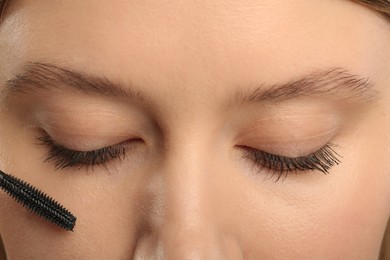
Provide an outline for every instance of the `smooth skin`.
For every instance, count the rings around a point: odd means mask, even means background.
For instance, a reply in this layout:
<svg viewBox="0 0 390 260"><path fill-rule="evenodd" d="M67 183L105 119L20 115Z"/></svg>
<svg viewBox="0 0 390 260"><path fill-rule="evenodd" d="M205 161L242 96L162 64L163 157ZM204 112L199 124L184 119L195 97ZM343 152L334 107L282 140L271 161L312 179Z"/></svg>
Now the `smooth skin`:
<svg viewBox="0 0 390 260"><path fill-rule="evenodd" d="M0 231L9 259L208 259L357 259L372 260L378 257L382 238L390 215L390 51L390 24L373 10L348 0L174 1L18 0L10 3L0 28L0 86L4 90L6 81L21 71L27 62L48 62L85 73L102 76L136 90L145 98L116 97L87 95L69 88L39 91L28 97L12 97L12 110L0 103L0 168L33 184L67 206L78 218L74 232L63 231L22 208L4 193L0 192ZM251 82L273 84L288 81L315 68L343 67L355 74L370 78L381 97L373 103L355 102L347 105L325 97L296 98L275 104L271 102L244 104L232 102L235 92L254 87ZM342 156L341 163L330 170L328 175L315 171L292 173L276 182L270 172L252 167L239 145L245 145L292 157L311 153L327 142L337 143L336 151ZM54 162L43 162L49 148L36 144L36 136L47 130L57 142L76 150L91 150L138 138L143 141L129 148L125 160L111 160L106 167L55 169Z"/></svg>

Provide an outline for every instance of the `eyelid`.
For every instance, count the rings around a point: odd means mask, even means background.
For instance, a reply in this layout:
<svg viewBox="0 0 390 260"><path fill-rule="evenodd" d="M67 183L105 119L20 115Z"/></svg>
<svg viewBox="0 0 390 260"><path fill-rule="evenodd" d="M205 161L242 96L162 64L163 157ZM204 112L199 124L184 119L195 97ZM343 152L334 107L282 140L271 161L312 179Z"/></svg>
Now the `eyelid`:
<svg viewBox="0 0 390 260"><path fill-rule="evenodd" d="M137 139L135 138L144 137L151 132L150 121L143 112L130 108L125 105L118 102L114 104L106 104L102 103L94 105L89 104L84 100L82 100L74 106L70 106L65 104L59 105L59 108L46 107L32 110L31 115L34 124L45 134L50 136L60 144L72 149L87 150L97 149L99 147L103 147L126 140Z"/></svg>
<svg viewBox="0 0 390 260"><path fill-rule="evenodd" d="M270 154L278 154L278 155L290 158L295 158L307 155L314 152L318 150L319 147L324 147L328 143L335 138L336 132L331 131L311 138L309 137L301 139L302 138L292 138L287 140L274 138L272 140L268 140L264 137L259 139L251 136L246 137L241 141L239 146L244 147L251 147L252 149L259 150L266 152Z"/></svg>
<svg viewBox="0 0 390 260"><path fill-rule="evenodd" d="M99 150L100 148L109 147L115 144L123 143L129 141L138 140L143 139L137 135L133 134L130 130L127 134L123 131L119 132L107 133L101 131L101 129L97 129L98 126L88 132L82 131L75 125L72 129L68 126L67 128L53 127L35 127L37 132L37 139L42 138L46 138L47 140L51 140L54 144L62 146L75 151L84 152L88 151Z"/></svg>
<svg viewBox="0 0 390 260"><path fill-rule="evenodd" d="M305 125L298 127L289 126L289 122L286 122L277 127L268 125L263 126L261 125L256 128L251 129L247 129L238 136L237 137L235 143L244 146L252 147L264 151L289 157L296 157L306 155L311 152L313 152L338 136L340 132L341 126L328 125L314 126L310 125L310 126ZM312 122L315 124L318 122Z"/></svg>
<svg viewBox="0 0 390 260"><path fill-rule="evenodd" d="M299 140L281 141L277 141L265 143L261 142L260 141L258 145L255 141L251 147L256 147L253 149L260 150L266 152L270 154L275 154L289 158L296 158L307 155L313 153L317 151L319 147L324 147L328 142L328 141L333 139L333 136L324 136L320 138L312 139L308 138L303 140L297 139Z"/></svg>

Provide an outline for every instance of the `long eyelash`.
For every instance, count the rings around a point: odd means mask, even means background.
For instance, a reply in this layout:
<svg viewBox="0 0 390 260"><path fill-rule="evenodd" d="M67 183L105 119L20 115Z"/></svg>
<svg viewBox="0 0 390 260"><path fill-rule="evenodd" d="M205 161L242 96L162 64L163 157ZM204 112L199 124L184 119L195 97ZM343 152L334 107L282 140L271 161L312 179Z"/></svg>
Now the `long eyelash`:
<svg viewBox="0 0 390 260"><path fill-rule="evenodd" d="M248 147L241 147L248 151L244 155L244 157L253 161L254 165L259 167L259 171L266 169L272 171L272 175L277 174L277 182L283 175L287 176L291 172L305 171L309 170L313 171L317 170L324 173L324 174L328 174L330 169L335 165L341 163L339 157L342 157L332 148L333 144L328 144L323 147L317 151L311 154L304 156L294 158L272 154L259 150Z"/></svg>
<svg viewBox="0 0 390 260"><path fill-rule="evenodd" d="M105 147L97 150L89 151L77 151L69 149L61 145L57 144L48 136L41 137L36 137L40 144L45 145L50 148L45 157L44 162L54 162L56 170L61 169L75 167L79 169L83 167L92 167L96 165L104 165L111 160L116 159L121 159L125 158L126 154L126 149L123 144L117 144L109 147Z"/></svg>

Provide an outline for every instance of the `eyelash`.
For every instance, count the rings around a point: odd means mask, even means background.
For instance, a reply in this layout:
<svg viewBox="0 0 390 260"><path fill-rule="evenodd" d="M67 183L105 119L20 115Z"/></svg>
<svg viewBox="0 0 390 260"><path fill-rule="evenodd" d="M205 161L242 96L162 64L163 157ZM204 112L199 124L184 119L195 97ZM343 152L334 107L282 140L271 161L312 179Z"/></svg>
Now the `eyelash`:
<svg viewBox="0 0 390 260"><path fill-rule="evenodd" d="M277 175L276 182L284 175L286 176L292 172L296 173L310 170L313 171L317 170L326 174L328 174L330 169L335 165L337 165L341 162L339 158L342 157L331 147L335 145L329 143L327 144L317 151L306 156L296 157L295 158L291 157L277 155L269 153L246 146L239 146L246 151L243 157L250 160L257 167L259 172L266 170L272 172L272 176Z"/></svg>
<svg viewBox="0 0 390 260"><path fill-rule="evenodd" d="M276 182L284 175L286 176L293 172L312 170L310 171L318 170L328 175L330 169L341 162L339 159L340 155L332 149L333 144L327 144L317 151L306 156L296 157L296 158L272 154L246 146L238 146L246 151L243 157L250 160L257 167L259 172L266 170L272 172L272 176L277 175ZM55 143L49 136L36 137L40 144L47 146L49 150L44 159L45 162L54 162L56 170L75 167L79 169L86 167L92 167L98 165L106 166L109 161L116 159L123 160L126 156L126 148L123 143L91 151L77 151L69 149L61 145Z"/></svg>
<svg viewBox="0 0 390 260"><path fill-rule="evenodd" d="M61 169L74 167L80 169L84 167L91 167L99 165L104 166L110 161L116 159L123 160L126 156L126 148L124 143L121 143L107 147L91 151L77 151L69 149L61 145L57 144L52 140L50 136L46 135L47 136L37 137L39 144L47 146L49 150L45 157L44 162L54 162L56 170Z"/></svg>

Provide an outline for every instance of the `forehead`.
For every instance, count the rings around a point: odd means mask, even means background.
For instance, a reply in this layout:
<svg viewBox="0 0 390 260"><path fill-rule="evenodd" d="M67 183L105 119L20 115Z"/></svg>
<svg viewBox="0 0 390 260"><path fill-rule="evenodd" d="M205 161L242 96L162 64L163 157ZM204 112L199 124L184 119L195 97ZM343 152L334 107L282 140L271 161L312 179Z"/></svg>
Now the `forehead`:
<svg viewBox="0 0 390 260"><path fill-rule="evenodd" d="M112 0L114 1L79 0L57 1L38 0L34 1L16 1L13 10L2 26L0 34L5 41L8 59L23 61L48 59L75 66L93 73L103 73L108 76L153 84L191 86L223 82L223 86L257 80L268 81L283 80L283 76L297 74L311 67L348 65L355 71L365 70L376 55L366 50L375 48L387 40L379 40L383 36L377 26L382 21L369 10L348 0L330 1L296 0L234 1L140 1Z"/></svg>

